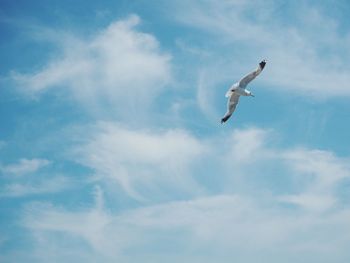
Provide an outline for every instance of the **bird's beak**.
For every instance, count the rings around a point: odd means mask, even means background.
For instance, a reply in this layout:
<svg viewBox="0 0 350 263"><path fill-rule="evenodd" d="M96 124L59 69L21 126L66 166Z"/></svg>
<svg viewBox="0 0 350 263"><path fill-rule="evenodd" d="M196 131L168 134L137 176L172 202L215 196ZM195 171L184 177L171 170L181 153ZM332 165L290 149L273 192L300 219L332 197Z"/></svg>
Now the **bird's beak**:
<svg viewBox="0 0 350 263"><path fill-rule="evenodd" d="M255 97L255 95L251 94L252 97Z"/></svg>

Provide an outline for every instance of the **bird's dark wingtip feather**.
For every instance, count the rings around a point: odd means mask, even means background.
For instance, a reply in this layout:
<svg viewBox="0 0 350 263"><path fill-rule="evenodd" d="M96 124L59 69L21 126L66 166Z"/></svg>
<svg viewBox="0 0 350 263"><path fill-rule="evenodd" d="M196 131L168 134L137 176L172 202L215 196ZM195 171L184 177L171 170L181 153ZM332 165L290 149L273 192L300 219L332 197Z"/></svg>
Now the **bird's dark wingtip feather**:
<svg viewBox="0 0 350 263"><path fill-rule="evenodd" d="M231 116L232 115L230 115L223 117L221 120L221 124L225 123Z"/></svg>
<svg viewBox="0 0 350 263"><path fill-rule="evenodd" d="M259 63L260 68L263 69L264 69L264 68L266 64L266 60L265 59L263 60Z"/></svg>

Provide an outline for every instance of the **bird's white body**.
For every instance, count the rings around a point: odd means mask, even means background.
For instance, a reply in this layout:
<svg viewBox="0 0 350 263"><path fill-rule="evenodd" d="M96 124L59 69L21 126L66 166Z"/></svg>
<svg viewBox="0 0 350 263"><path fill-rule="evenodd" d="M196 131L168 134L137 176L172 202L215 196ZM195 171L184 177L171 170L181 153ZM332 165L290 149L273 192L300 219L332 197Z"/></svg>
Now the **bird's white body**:
<svg viewBox="0 0 350 263"><path fill-rule="evenodd" d="M238 103L240 95L241 96L250 96L254 97L254 95L250 92L252 91L247 90L246 87L255 77L259 75L265 66L266 62L264 59L263 61L259 63L259 67L255 70L244 77L238 82L232 85L225 95L228 99L227 107L227 111L225 115L221 120L222 123L226 122L231 116L233 113Z"/></svg>
<svg viewBox="0 0 350 263"><path fill-rule="evenodd" d="M233 94L233 93L237 94L241 96L250 96L253 94L250 91L244 88L239 87L238 83L237 83L233 85L227 92L225 96L226 97L228 98L232 96Z"/></svg>

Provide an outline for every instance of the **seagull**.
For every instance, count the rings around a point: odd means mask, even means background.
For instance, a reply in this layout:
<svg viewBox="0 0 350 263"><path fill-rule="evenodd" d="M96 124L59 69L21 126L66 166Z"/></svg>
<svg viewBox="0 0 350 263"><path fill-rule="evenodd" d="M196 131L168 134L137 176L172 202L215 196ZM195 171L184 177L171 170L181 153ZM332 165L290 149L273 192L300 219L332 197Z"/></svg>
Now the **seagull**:
<svg viewBox="0 0 350 263"><path fill-rule="evenodd" d="M258 68L244 77L238 82L232 85L228 91L226 93L225 97L229 98L228 99L227 106L227 111L224 116L221 120L221 123L225 123L231 116L235 110L237 105L239 101L240 96L249 96L254 97L254 95L250 91L246 89L247 85L261 73L264 68L266 64L266 60L262 60L259 64Z"/></svg>

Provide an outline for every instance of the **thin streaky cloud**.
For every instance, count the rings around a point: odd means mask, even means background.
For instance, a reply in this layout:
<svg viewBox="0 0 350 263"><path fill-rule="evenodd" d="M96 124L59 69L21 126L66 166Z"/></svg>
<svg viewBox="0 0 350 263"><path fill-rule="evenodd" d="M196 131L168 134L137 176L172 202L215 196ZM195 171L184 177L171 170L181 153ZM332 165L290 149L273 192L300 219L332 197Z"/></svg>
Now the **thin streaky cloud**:
<svg viewBox="0 0 350 263"><path fill-rule="evenodd" d="M138 110L142 112L146 111L154 97L171 81L171 56L160 49L157 39L150 34L141 32L136 28L141 22L140 18L134 14L125 19L113 22L106 28L92 36L88 40L71 35L67 33L63 35L58 48L61 48L62 55L48 62L45 68L36 72L25 74L17 72L12 72L12 79L20 87L22 92L35 95L54 89L60 89L67 90L68 96L72 96L90 111L95 112L103 111L107 108L120 117L127 111L135 117Z"/></svg>
<svg viewBox="0 0 350 263"><path fill-rule="evenodd" d="M51 243L57 233L81 239L92 247L104 260L121 259L134 263L143 257L143 253L133 253L138 246L144 246L151 241L160 244L163 239L164 235L172 235L170 244L164 245L171 262L177 262L182 259L192 261L198 259L198 253L190 254L176 255L176 248L171 249L176 242L181 242L190 249L196 249L200 254L205 253L204 249L209 245L211 253L203 262L211 262L223 252L226 259L222 262L229 262L228 258L232 256L246 260L253 262L263 255L268 259L276 262L286 256L290 258L303 258L303 263L323 257L332 258L333 253L344 253L345 248L339 240L350 240L350 233L331 228L335 226L346 227L350 215L349 211L339 211L334 214L325 214L321 217L317 214L296 212L280 213L286 209L278 206L270 207L248 197L236 195L217 195L185 201L171 202L164 204L133 209L114 215L103 210L93 208L80 211L69 211L51 206L34 204L28 208L23 221L24 226L28 227L32 233L34 238L46 240ZM264 254L263 251L277 245L284 256L277 253ZM330 244L324 236L333 237L340 237ZM181 232L181 236L171 234L174 229ZM154 255L151 259L158 261L160 255ZM227 246L231 246L231 250L222 250ZM56 249L60 249L59 243L55 242ZM42 250L42 254L49 253Z"/></svg>
<svg viewBox="0 0 350 263"><path fill-rule="evenodd" d="M181 130L171 129L163 131L133 130L111 122L101 122L94 127L90 127L91 132L88 136L88 143L76 146L72 151L77 161L83 165L89 167L104 180L114 182L120 185L125 192L131 197L141 201L145 200L143 194L153 192L154 197L148 195L145 199L154 199L156 193L160 193L164 191L175 190L185 193L191 193L200 192L201 190L198 184L190 175L192 163L199 159L206 150L205 146L201 144L199 140L185 131Z"/></svg>
<svg viewBox="0 0 350 263"><path fill-rule="evenodd" d="M316 8L310 8L302 5L300 13L297 17L301 24L311 25L307 27L279 23L274 14L278 5L277 2L272 1L263 7L265 15L258 15L255 20L248 15L255 11L257 1L228 2L202 1L193 1L189 4L176 6L178 21L192 27L198 28L215 36L215 42L222 46L226 51L229 44L232 50L239 49L241 54L245 56L244 66L248 66L247 62L257 58L266 58L271 62L266 77L262 77L262 82L269 86L282 92L286 91L317 98L325 99L329 97L350 96L349 82L349 69L347 65L350 55L344 48L344 44L349 42L349 38L337 33L337 24L334 17L329 16ZM233 59L238 56L233 53L233 58L229 59L220 57L220 52L216 52L218 58L227 62L231 61L231 67L226 67L221 70L242 69L242 65ZM322 49L334 50L331 57L323 55ZM316 27L322 34L322 38L314 34ZM315 35L311 39L310 35Z"/></svg>
<svg viewBox="0 0 350 263"><path fill-rule="evenodd" d="M36 180L32 183L20 182L14 182L6 184L0 190L0 196L3 198L9 198L24 197L36 195L42 195L56 193L71 189L74 185L74 183L69 177L61 176L56 176L44 179Z"/></svg>
<svg viewBox="0 0 350 263"><path fill-rule="evenodd" d="M349 91L348 87L350 66L348 4L342 0L292 2L249 0L133 1L84 1L83 9L79 3L37 1L32 3L8 1L1 6L1 59L0 94L0 200L0 261L9 262L233 262L325 262L344 263L349 259L350 228L349 193L350 174L348 141ZM251 88L257 97L241 105L244 110L227 126L220 125L227 88L255 67L265 57L269 61L264 73Z"/></svg>
<svg viewBox="0 0 350 263"><path fill-rule="evenodd" d="M49 160L43 159L30 159L22 158L16 163L8 164L4 165L0 165L0 170L3 174L8 175L20 176L22 175L34 173L42 168L47 166L51 163Z"/></svg>

